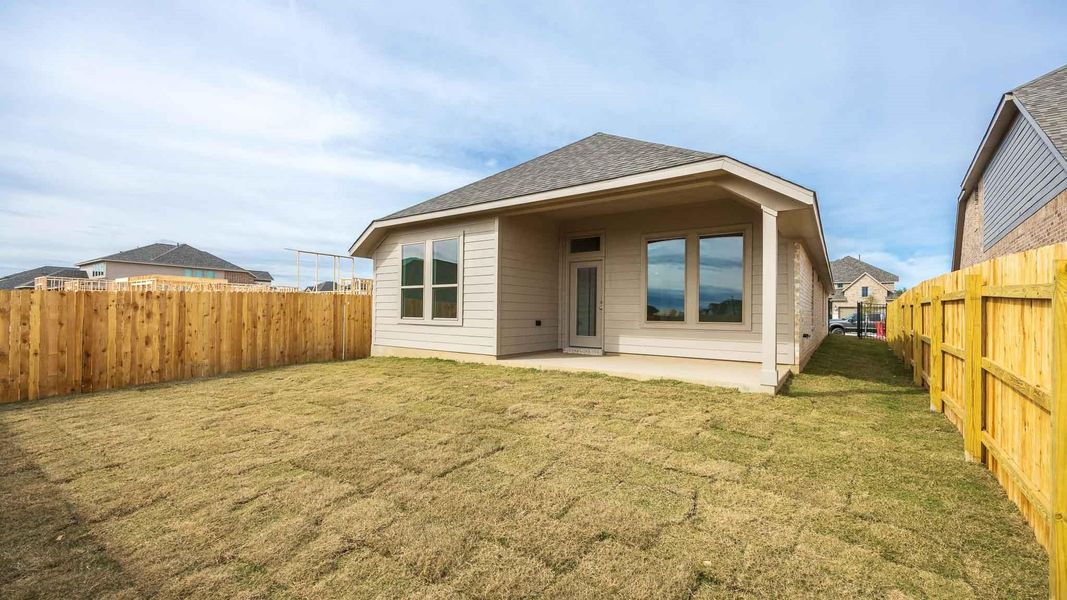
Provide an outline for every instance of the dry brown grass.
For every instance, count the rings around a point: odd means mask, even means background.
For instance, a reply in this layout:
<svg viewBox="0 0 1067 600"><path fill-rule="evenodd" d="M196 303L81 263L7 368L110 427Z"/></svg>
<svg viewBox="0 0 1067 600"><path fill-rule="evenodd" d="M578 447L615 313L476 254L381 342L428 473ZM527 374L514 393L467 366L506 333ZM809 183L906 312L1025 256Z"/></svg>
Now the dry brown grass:
<svg viewBox="0 0 1067 600"><path fill-rule="evenodd" d="M380 359L296 367L14 406L0 410L0 597L142 596L258 597L566 598L805 597L1047 597L1045 555L1018 514L985 469L962 461L961 439L944 419L928 412L926 395L912 387L882 344L832 336L787 396L773 398L671 382L640 382L592 375L551 373L422 360Z"/></svg>

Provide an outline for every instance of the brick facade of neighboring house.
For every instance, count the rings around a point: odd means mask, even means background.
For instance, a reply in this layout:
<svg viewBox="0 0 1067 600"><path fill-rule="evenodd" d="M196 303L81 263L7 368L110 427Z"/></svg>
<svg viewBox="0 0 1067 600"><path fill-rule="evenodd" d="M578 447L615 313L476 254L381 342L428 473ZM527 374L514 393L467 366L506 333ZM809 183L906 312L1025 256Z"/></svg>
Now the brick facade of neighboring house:
<svg viewBox="0 0 1067 600"><path fill-rule="evenodd" d="M982 200L984 183L980 181L976 189L966 198L960 244L960 255L958 268L964 268L997 257L1064 241L1067 237L1067 190L1062 192L987 250L982 249Z"/></svg>
<svg viewBox="0 0 1067 600"><path fill-rule="evenodd" d="M884 305L892 298L899 280L898 276L853 257L848 256L831 262L831 267L834 279L834 294L830 299L830 312L832 318L845 318L854 313L857 303L867 301L877 305Z"/></svg>
<svg viewBox="0 0 1067 600"><path fill-rule="evenodd" d="M1067 241L1067 65L1004 94L963 181L958 202L952 269L964 268L996 257L1060 242Z"/></svg>

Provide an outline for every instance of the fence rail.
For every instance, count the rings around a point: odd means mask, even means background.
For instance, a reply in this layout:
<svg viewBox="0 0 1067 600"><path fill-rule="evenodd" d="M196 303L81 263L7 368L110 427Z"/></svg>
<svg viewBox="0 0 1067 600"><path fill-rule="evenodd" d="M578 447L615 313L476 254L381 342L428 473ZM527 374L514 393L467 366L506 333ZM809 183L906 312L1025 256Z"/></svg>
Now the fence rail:
<svg viewBox="0 0 1067 600"><path fill-rule="evenodd" d="M914 383L930 388L930 409L942 413L962 432L966 459L983 463L990 470L1033 529L1039 542L1049 550L1052 597L1067 597L1067 435L1067 242L1006 256L927 280L907 291L889 305L887 317L888 341L896 354L912 368Z"/></svg>
<svg viewBox="0 0 1067 600"><path fill-rule="evenodd" d="M233 293L228 291L159 291L155 290L81 291L0 290L0 403L214 375L235 371L319 361L359 358L369 355L371 296L355 294L322 294L291 292Z"/></svg>

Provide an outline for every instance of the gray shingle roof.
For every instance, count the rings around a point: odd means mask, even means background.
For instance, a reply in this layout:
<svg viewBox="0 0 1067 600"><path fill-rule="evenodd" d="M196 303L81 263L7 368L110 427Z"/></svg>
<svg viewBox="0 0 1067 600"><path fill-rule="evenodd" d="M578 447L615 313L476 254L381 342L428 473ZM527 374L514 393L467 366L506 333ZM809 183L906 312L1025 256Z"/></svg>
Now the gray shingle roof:
<svg viewBox="0 0 1067 600"><path fill-rule="evenodd" d="M409 216L468 206L531 194L612 179L716 158L720 155L600 133L596 133L578 141L465 186L389 215L385 219Z"/></svg>
<svg viewBox="0 0 1067 600"><path fill-rule="evenodd" d="M22 288L33 288L35 277L48 276L74 278L86 278L87 274L80 269L68 267L48 266L40 267L16 273L6 276L0 278L0 290L10 290Z"/></svg>
<svg viewBox="0 0 1067 600"><path fill-rule="evenodd" d="M202 268L245 272L247 270L207 252L198 249L187 244L155 243L91 260L77 263L81 265L104 261L111 261L162 265L195 268Z"/></svg>
<svg viewBox="0 0 1067 600"><path fill-rule="evenodd" d="M876 267L858 259L850 256L846 256L840 259L830 262L834 283L850 283L860 276L865 272L869 274L881 283L898 282L899 278L897 275Z"/></svg>
<svg viewBox="0 0 1067 600"><path fill-rule="evenodd" d="M252 274L255 281L273 281L273 277L268 271L258 270L249 270L248 272Z"/></svg>
<svg viewBox="0 0 1067 600"><path fill-rule="evenodd" d="M1015 89L1011 92L1022 104L1064 157L1067 158L1067 64Z"/></svg>

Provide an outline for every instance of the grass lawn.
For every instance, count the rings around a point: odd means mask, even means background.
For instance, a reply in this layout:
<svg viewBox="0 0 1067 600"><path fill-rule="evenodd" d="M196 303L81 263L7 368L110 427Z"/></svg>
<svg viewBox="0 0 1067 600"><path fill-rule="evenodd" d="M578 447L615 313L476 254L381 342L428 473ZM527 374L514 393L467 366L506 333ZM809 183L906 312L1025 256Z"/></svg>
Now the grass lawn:
<svg viewBox="0 0 1067 600"><path fill-rule="evenodd" d="M630 598L811 597L1047 598L1047 556L988 472L962 460L962 439L944 418L929 412L927 395L914 388L883 343L832 335L786 396L772 398L667 381L643 382L594 375L544 372L427 360L381 359L291 367L212 379L8 406L0 410L0 597L146 596L283 597L467 597Z"/></svg>

